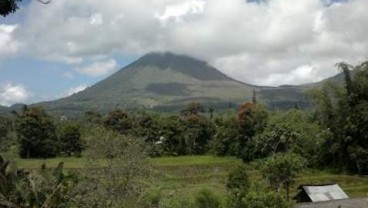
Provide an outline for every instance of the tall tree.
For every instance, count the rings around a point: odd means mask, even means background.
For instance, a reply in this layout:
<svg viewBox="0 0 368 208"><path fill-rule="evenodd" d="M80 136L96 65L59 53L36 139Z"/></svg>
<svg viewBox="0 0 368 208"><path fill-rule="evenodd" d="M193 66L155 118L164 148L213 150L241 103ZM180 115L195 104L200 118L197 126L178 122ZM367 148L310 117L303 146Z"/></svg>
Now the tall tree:
<svg viewBox="0 0 368 208"><path fill-rule="evenodd" d="M320 90L316 90L312 93L316 106L316 117L321 124L331 135L322 145L321 164L335 167L341 170L344 169L353 172L364 174L368 174L368 115L368 61L354 67L344 63L337 64L343 73L345 86L334 85L330 84L325 86ZM351 76L352 71L355 75Z"/></svg>
<svg viewBox="0 0 368 208"><path fill-rule="evenodd" d="M37 157L46 158L56 156L58 151L59 145L56 135L55 128L54 124L50 116L49 117L42 108L38 107L33 107L29 108L24 108L22 115L19 115L16 120L16 131L19 141L19 151L21 157L26 158Z"/></svg>
<svg viewBox="0 0 368 208"><path fill-rule="evenodd" d="M263 131L254 137L255 150L260 157L266 157L279 152L293 152L301 155L306 158L310 159L310 161L315 160L315 156L319 149L319 144L321 141L321 136L319 136L322 131L317 123L311 122L307 114L299 110L294 109L284 112L279 112L272 115Z"/></svg>
<svg viewBox="0 0 368 208"><path fill-rule="evenodd" d="M150 177L151 171L147 153L147 148L142 140L129 136L120 134L114 131L110 131L103 128L94 128L86 138L87 144L86 156L88 164L88 170L84 172L87 180L80 184L78 193L86 193L80 196L77 207L142 207L136 204L145 192L145 189L143 181Z"/></svg>
<svg viewBox="0 0 368 208"><path fill-rule="evenodd" d="M111 111L104 119L103 122L103 126L108 129L113 130L122 134L127 134L129 129L131 129L133 125L133 121L128 113L124 111L120 110L113 110L115 111Z"/></svg>
<svg viewBox="0 0 368 208"><path fill-rule="evenodd" d="M209 148L209 143L212 139L214 134L214 127L212 123L209 119L204 116L193 114L191 114L182 119L182 124L184 128L184 136L183 134L185 145L185 154L203 154L207 152Z"/></svg>
<svg viewBox="0 0 368 208"><path fill-rule="evenodd" d="M254 144L253 137L258 133L262 132L265 127L268 118L268 114L267 109L262 105L248 102L241 105L237 115L237 119L239 128L238 147L238 156L245 161L249 161L254 159Z"/></svg>
<svg viewBox="0 0 368 208"><path fill-rule="evenodd" d="M185 154L185 149L184 130L184 126L179 116L175 116L171 115L173 116L164 116L160 118L158 122L160 127L159 132L160 138L162 141L162 146L166 154L172 155L176 155Z"/></svg>
<svg viewBox="0 0 368 208"><path fill-rule="evenodd" d="M65 153L69 155L70 157L73 153L75 156L80 156L83 149L84 149L84 145L81 138L81 134L79 125L71 122L68 122L62 126L59 132L60 150L60 151Z"/></svg>
<svg viewBox="0 0 368 208"><path fill-rule="evenodd" d="M239 129L236 117L234 113L228 112L220 116L217 116L213 119L215 127L215 132L213 141L211 143L211 148L213 152L217 155L224 156L226 155L237 156L238 150L238 145Z"/></svg>

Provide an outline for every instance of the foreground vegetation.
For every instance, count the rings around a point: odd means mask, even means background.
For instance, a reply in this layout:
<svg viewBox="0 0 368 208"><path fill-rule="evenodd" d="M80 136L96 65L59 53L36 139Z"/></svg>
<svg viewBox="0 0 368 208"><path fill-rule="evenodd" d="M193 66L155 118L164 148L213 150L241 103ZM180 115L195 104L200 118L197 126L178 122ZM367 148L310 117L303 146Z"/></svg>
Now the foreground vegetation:
<svg viewBox="0 0 368 208"><path fill-rule="evenodd" d="M310 92L316 103L316 108L312 111L303 111L296 107L287 111L270 111L258 101L254 91L253 101L242 104L238 111L216 112L210 106L208 109L199 103L190 103L178 114L161 114L144 111L131 112L118 109L104 115L94 112L86 112L84 116L77 118L53 117L47 114L42 108L25 106L21 112L13 112L13 117L0 117L0 146L5 158L0 160L0 205L15 207L52 207L237 207L261 208L266 207L280 208L290 207L297 187L302 184L331 183L338 183L352 196L366 196L368 189L366 185L368 169L367 117L368 113L368 65L365 63L355 67L356 77L350 77L349 65L343 64L339 65L345 76L345 86L329 84Z"/></svg>
<svg viewBox="0 0 368 208"><path fill-rule="evenodd" d="M166 195L175 194L181 197L194 201L195 196L203 189L211 190L220 197L226 195L226 184L228 173L242 163L242 161L233 157L221 157L206 155L208 156L189 156L169 157L151 158L150 161L152 163L154 171L154 177L149 183L149 189L153 192L160 192L162 197ZM339 173L335 173L330 171L323 171L314 169L310 169L303 172L296 180L295 184L290 188L292 197L296 194L298 185L303 184L318 184L335 183L339 184L348 195L353 198L368 196L368 177L364 176ZM50 159L27 159L13 158L19 168L29 169L39 169L43 163L48 167L56 167L60 162L64 162L65 169L71 171L78 169L82 169L86 168L86 162L84 158L65 157L63 158L58 157ZM267 186L267 181L263 179L262 175L257 168L257 164L246 164L250 182L257 182L263 186Z"/></svg>

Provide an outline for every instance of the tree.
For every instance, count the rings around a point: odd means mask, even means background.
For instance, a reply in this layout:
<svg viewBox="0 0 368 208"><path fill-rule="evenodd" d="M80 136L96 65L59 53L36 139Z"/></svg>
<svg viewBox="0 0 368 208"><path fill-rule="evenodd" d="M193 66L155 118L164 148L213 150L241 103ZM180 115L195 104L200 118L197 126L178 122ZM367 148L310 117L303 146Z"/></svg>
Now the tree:
<svg viewBox="0 0 368 208"><path fill-rule="evenodd" d="M93 124L100 125L102 122L102 115L100 113L93 111L86 111L83 115L81 119L81 122L88 124Z"/></svg>
<svg viewBox="0 0 368 208"><path fill-rule="evenodd" d="M133 126L133 121L128 113L120 110L113 110L115 111L111 111L104 119L103 122L103 126L108 129L113 130L122 134L127 134L129 129L130 130Z"/></svg>
<svg viewBox="0 0 368 208"><path fill-rule="evenodd" d="M126 135L122 135L116 132L102 128L96 128L91 130L90 134L86 137L87 145L87 149L85 155L87 159L87 168L84 173L86 180L79 184L79 190L76 191L75 199L78 203L76 207L141 207L136 205L146 189L142 181L150 177L151 169L148 159L148 154L146 145L138 138Z"/></svg>
<svg viewBox="0 0 368 208"><path fill-rule="evenodd" d="M189 103L182 111L181 109L181 113L183 116L198 115L199 113L203 113L205 110L204 111L204 107L201 103L197 102L193 102Z"/></svg>
<svg viewBox="0 0 368 208"><path fill-rule="evenodd" d="M11 13L17 12L15 11L19 9L19 3L23 0L1 0L0 3L0 15L5 17ZM36 0L39 2L45 4L47 4L51 2L51 0L46 1L40 0Z"/></svg>
<svg viewBox="0 0 368 208"><path fill-rule="evenodd" d="M266 157L279 152L293 152L301 155L311 161L317 160L315 158L318 153L320 144L322 140L321 136L322 131L316 123L312 122L306 113L299 110L294 109L284 112L277 112L270 117L267 124L262 132L255 136L254 141L255 147L255 151L259 157Z"/></svg>
<svg viewBox="0 0 368 208"><path fill-rule="evenodd" d="M0 116L0 152L5 151L7 150L9 143L10 137L9 139L9 134L11 130L11 122L9 118Z"/></svg>
<svg viewBox="0 0 368 208"><path fill-rule="evenodd" d="M252 103L247 102L240 106L237 116L238 123L239 127L238 148L238 157L245 161L252 161L255 157L253 137L258 133L260 133L264 128L266 124L268 117L268 113L266 109L263 105Z"/></svg>
<svg viewBox="0 0 368 208"><path fill-rule="evenodd" d="M239 130L237 121L235 115L229 112L225 114L214 118L215 131L214 138L211 143L211 150L217 155L222 156L229 155L233 156L237 156L238 150L238 144Z"/></svg>
<svg viewBox="0 0 368 208"><path fill-rule="evenodd" d="M77 124L70 122L68 122L61 127L59 135L60 146L60 151L66 153L69 157L73 154L77 156L81 155L82 150L84 149L84 145L81 138L80 128Z"/></svg>
<svg viewBox="0 0 368 208"><path fill-rule="evenodd" d="M323 166L327 165L342 170L346 170L354 173L367 174L368 170L368 120L368 61L354 67L344 63L337 64L341 71L344 78L343 85L326 84L319 90L314 90L311 94L314 99L316 108L315 114L318 121L325 130L330 133L330 137L325 140L322 144L320 161ZM350 74L353 72L353 76Z"/></svg>
<svg viewBox="0 0 368 208"><path fill-rule="evenodd" d="M286 188L287 201L289 199L289 189L290 185L294 183L294 180L298 174L302 171L306 164L305 160L301 157L293 153L278 153L270 157L265 160L261 170L264 176L269 182L272 187L279 193L281 189L284 185Z"/></svg>
<svg viewBox="0 0 368 208"><path fill-rule="evenodd" d="M151 143L159 141L161 135L159 135L159 128L160 128L158 123L159 117L159 115L151 113L149 113L145 111L139 111L135 113L134 113L132 117L134 127L132 127L131 133L135 136L141 138L143 138L145 142Z"/></svg>
<svg viewBox="0 0 368 208"><path fill-rule="evenodd" d="M179 116L164 116L160 118L158 122L160 127L159 131L160 137L162 141L162 147L164 150L166 154L172 155L176 155L185 154L185 149L184 130L184 126Z"/></svg>
<svg viewBox="0 0 368 208"><path fill-rule="evenodd" d="M214 126L210 120L203 116L194 114L191 114L182 119L182 124L184 128L184 134L185 154L203 154L207 152L209 148L209 142L212 140L214 132Z"/></svg>
<svg viewBox="0 0 368 208"><path fill-rule="evenodd" d="M16 132L18 137L19 143L19 151L21 158L30 158L39 157L43 158L54 157L58 152L59 145L56 134L54 124L52 120L41 107L33 107L29 108L25 107L23 111L22 115L18 115L16 119Z"/></svg>

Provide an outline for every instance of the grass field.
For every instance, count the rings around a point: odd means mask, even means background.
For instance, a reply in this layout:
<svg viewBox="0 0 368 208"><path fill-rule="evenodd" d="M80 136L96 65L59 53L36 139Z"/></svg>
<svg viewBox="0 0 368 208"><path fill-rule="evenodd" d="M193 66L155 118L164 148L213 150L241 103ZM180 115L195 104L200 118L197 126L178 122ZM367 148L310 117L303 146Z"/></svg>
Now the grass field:
<svg viewBox="0 0 368 208"><path fill-rule="evenodd" d="M241 164L241 161L231 157L197 156L184 156L180 157L172 157L150 158L154 171L154 177L149 184L151 191L157 191L164 195L172 195L181 196L190 199L201 189L207 189L212 190L216 195L223 196L226 194L226 181L228 173L238 165ZM368 176L363 176L340 174L336 174L314 170L308 170L303 173L296 181L291 190L292 196L297 192L296 188L301 184L336 183L340 185L351 198L360 197L368 197ZM44 160L40 159L32 159L28 160L16 158L11 158L4 156L8 159L15 161L19 168L30 169L35 169L40 167L44 163L49 167L56 167L59 162L63 161L66 169L79 169L84 167L84 158L57 158ZM262 177L256 166L248 164L248 174L251 181L256 182L262 186L267 186L267 182Z"/></svg>

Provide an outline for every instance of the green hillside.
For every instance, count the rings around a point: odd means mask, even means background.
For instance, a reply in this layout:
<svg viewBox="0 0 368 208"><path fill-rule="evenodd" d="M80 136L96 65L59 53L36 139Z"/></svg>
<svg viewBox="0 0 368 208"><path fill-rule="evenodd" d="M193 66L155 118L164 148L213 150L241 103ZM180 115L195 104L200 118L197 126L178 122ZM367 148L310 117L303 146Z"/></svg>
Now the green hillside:
<svg viewBox="0 0 368 208"><path fill-rule="evenodd" d="M304 92L314 86L320 86L319 82L306 85L294 86L266 87L251 85L234 80L225 75L207 63L184 55L177 55L170 53L150 53L137 60L129 65L96 84L72 96L54 101L38 103L53 113L71 115L82 113L89 110L101 112L108 112L115 108L136 109L142 108L163 111L171 111L180 109L189 102L196 101L201 102L207 106L211 106L217 109L226 109L229 105L236 106L245 101L250 101L254 90L256 91L258 100L267 104L272 108L291 108L297 105L303 108L310 107L310 101ZM339 79L341 75L338 75L331 80Z"/></svg>
<svg viewBox="0 0 368 208"><path fill-rule="evenodd" d="M228 77L206 63L186 56L179 56L169 53L151 53L141 58L102 81L81 92L66 98L51 102L40 103L52 111L63 112L68 111L68 113L89 110L93 110L105 112L115 108L146 108L151 109L170 108L174 106L181 106L191 101L198 101L213 105L218 105L232 103L239 103L251 99L253 88L258 88L238 82Z"/></svg>

